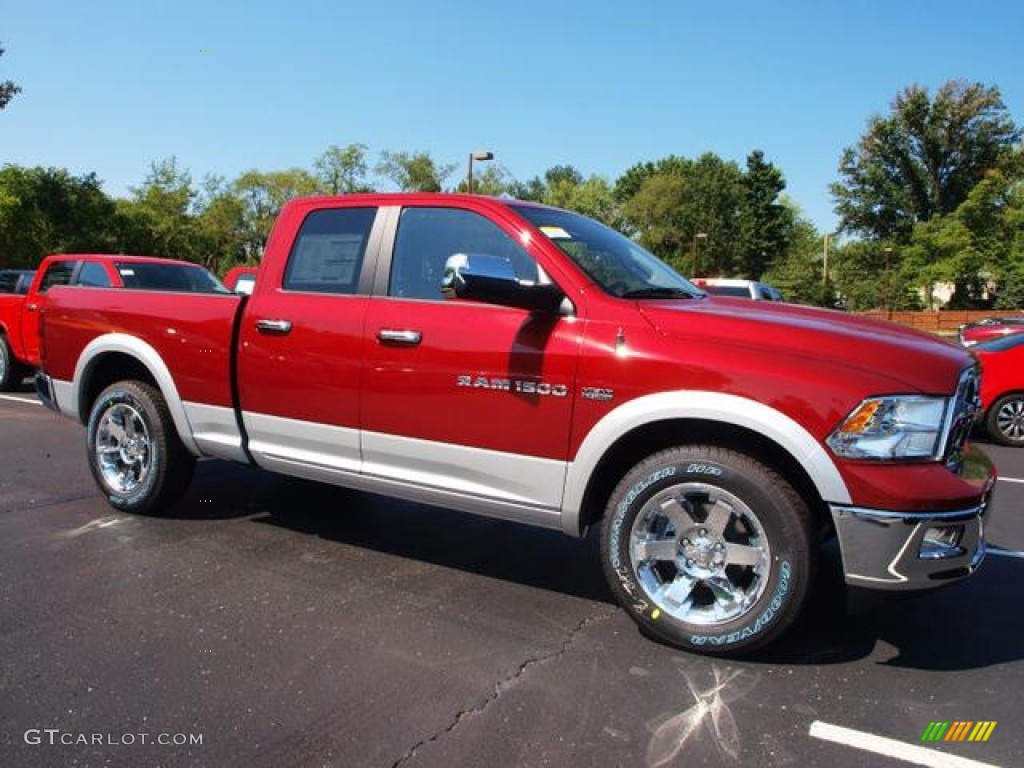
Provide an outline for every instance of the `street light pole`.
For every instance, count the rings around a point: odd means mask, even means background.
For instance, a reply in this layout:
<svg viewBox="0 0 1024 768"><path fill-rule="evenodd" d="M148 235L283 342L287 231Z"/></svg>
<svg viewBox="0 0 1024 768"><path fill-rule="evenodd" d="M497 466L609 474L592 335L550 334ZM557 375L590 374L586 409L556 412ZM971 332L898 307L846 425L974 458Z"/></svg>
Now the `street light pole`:
<svg viewBox="0 0 1024 768"><path fill-rule="evenodd" d="M883 251L885 258L885 307L887 314L887 319L891 319L890 288L890 259L893 249L890 247L885 247Z"/></svg>
<svg viewBox="0 0 1024 768"><path fill-rule="evenodd" d="M691 277L697 277L697 246L698 240L702 240L706 242L708 235L703 232L696 232L693 237L691 248L691 259L692 263L691 270Z"/></svg>
<svg viewBox="0 0 1024 768"><path fill-rule="evenodd" d="M493 152L487 151L477 151L469 154L467 182L467 190L469 194L473 194L473 166L474 160L479 161L485 161L492 160L494 156Z"/></svg>
<svg viewBox="0 0 1024 768"><path fill-rule="evenodd" d="M830 239L833 238L835 233L825 233L823 241L823 273L822 282L823 286L827 286L828 280L828 272L829 250Z"/></svg>

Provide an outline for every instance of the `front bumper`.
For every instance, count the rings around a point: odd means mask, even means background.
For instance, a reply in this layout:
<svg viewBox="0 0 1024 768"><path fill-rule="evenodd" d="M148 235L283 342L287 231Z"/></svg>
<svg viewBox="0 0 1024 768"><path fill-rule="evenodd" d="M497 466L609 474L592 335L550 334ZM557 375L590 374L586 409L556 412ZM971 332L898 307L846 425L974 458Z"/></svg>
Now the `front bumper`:
<svg viewBox="0 0 1024 768"><path fill-rule="evenodd" d="M964 462L963 479L979 488L977 503L967 508L951 511L905 512L862 508L849 505L831 504L830 509L838 536L846 582L852 586L886 590L905 590L926 589L969 576L979 567L985 556L984 524L995 481L995 472L991 463L981 451L972 447Z"/></svg>

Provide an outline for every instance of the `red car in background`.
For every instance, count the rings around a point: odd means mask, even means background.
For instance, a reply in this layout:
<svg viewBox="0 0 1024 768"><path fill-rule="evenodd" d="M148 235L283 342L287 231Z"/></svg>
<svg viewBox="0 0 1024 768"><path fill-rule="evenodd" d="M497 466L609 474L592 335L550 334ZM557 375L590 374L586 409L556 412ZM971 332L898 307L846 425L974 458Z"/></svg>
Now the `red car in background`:
<svg viewBox="0 0 1024 768"><path fill-rule="evenodd" d="M986 318L978 321L961 325L958 330L958 336L961 344L968 347L991 340L998 339L1011 334L1024 332L1024 315L1019 316L999 317Z"/></svg>
<svg viewBox="0 0 1024 768"><path fill-rule="evenodd" d="M40 318L47 303L47 292L53 286L71 286L84 289L117 288L168 292L209 293L228 293L218 280L202 266L182 261L153 257L100 254L55 254L44 258L26 290L22 291L25 276L20 274L16 293L0 293L0 392L17 388L40 362Z"/></svg>
<svg viewBox="0 0 1024 768"><path fill-rule="evenodd" d="M250 295L252 294L258 269L256 267L240 266L236 266L227 272L224 278L224 285L232 292L241 294Z"/></svg>
<svg viewBox="0 0 1024 768"><path fill-rule="evenodd" d="M971 347L981 361L982 373L981 393L984 424L988 433L993 440L1004 445L1024 447L1024 333L1016 333Z"/></svg>

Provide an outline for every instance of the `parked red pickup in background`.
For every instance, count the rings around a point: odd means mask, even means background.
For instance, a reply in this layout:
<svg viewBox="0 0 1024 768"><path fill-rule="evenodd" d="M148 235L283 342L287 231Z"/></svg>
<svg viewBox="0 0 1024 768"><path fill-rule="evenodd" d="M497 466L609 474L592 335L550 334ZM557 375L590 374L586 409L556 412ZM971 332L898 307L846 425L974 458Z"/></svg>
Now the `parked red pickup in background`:
<svg viewBox="0 0 1024 768"><path fill-rule="evenodd" d="M46 304L49 289L55 286L73 286L83 288L135 288L153 290L173 288L201 292L224 292L223 288L207 270L200 266L182 261L150 257L94 254L57 254L43 259L27 292L23 294L0 293L0 392L16 388L40 363L40 316Z"/></svg>
<svg viewBox="0 0 1024 768"><path fill-rule="evenodd" d="M594 524L602 526L601 558L611 589L626 612L648 632L681 647L709 653L741 653L774 640L799 614L815 575L820 541L837 538L846 582L852 586L894 590L930 588L970 575L984 558L983 520L994 481L992 464L966 441L979 407L977 368L969 352L923 333L836 312L773 302L744 302L707 295L623 235L577 214L524 202L472 196L414 194L309 198L287 203L270 237L251 296L52 289L45 312L43 370L36 383L44 403L87 427L87 459L99 488L117 510L158 513L172 505L188 485L197 456L229 459L296 476L581 534Z"/></svg>

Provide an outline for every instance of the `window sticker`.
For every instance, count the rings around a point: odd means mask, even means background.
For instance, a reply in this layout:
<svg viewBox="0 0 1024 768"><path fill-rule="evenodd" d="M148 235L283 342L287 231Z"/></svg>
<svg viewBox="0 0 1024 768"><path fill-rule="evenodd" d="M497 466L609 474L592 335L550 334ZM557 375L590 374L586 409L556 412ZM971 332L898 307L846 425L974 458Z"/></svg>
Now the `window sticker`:
<svg viewBox="0 0 1024 768"><path fill-rule="evenodd" d="M538 227L549 239L562 239L571 240L572 238L570 234L560 226L550 226L546 225Z"/></svg>

